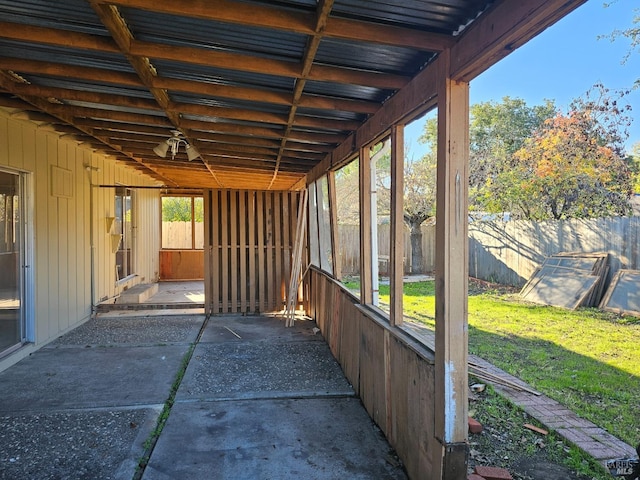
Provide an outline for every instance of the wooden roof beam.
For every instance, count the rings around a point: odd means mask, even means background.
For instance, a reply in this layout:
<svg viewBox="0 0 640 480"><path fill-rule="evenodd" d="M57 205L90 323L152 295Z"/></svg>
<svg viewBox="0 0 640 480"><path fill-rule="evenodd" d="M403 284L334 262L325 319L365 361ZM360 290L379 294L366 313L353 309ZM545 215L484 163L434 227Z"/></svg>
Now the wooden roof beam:
<svg viewBox="0 0 640 480"><path fill-rule="evenodd" d="M151 78L145 78L153 73L144 73L149 66L144 66L148 59L154 58L201 65L216 65L221 68L258 73L268 72L274 75L299 78L303 67L297 63L190 47L160 44L136 40L126 34L123 28L115 26L123 22L110 7L103 5L94 5L101 10L99 14L120 46L121 50L111 40L98 36L42 27L33 27L7 22L0 22L0 38L32 42L112 53L121 53L129 58L137 72L145 85L153 89ZM368 71L361 71L337 67L316 65L311 70L309 78L313 80L359 85L394 90L402 87L409 81L409 77Z"/></svg>
<svg viewBox="0 0 640 480"><path fill-rule="evenodd" d="M182 119L181 123L183 127L193 130L207 132L211 133L215 132L249 136L255 136L265 138L272 138L281 139L285 133L283 127L261 127L242 125L237 125L229 123L209 122L201 120ZM343 133L321 133L292 130L289 138L304 143L322 143L330 145L335 145L340 143L346 139L347 135Z"/></svg>
<svg viewBox="0 0 640 480"><path fill-rule="evenodd" d="M135 124L136 123L143 125L173 128L172 124L165 116L155 115L148 115L137 113L86 107L73 106L56 104L51 104L50 110L57 115L63 115L76 118L81 117L105 120L112 120Z"/></svg>
<svg viewBox="0 0 640 480"><path fill-rule="evenodd" d="M97 131L115 132L117 134L124 134L128 133L133 134L142 134L157 136L159 142L162 138L160 137L168 138L166 126L149 126L136 123L125 123L120 121L98 120L90 118L81 118L75 117L74 123L92 128Z"/></svg>
<svg viewBox="0 0 640 480"><path fill-rule="evenodd" d="M267 72L273 75L296 78L302 78L302 65L296 62L289 62L261 57L198 48L155 43L136 40L132 40L130 48L130 54L156 59L169 60L184 63L208 66L215 65L220 68L263 74ZM385 89L399 89L409 81L408 77L369 71L365 71L329 66L322 66L316 65L311 70L309 78L313 80L366 86Z"/></svg>
<svg viewBox="0 0 640 480"><path fill-rule="evenodd" d="M334 0L320 0L318 3L316 20L313 34L308 40L304 55L302 73L294 88L293 99L293 104L289 112L285 134L282 140L277 162L273 177L269 186L270 189L277 177L281 158L283 155L287 139L296 119L297 108L308 78L310 74L316 54L322 39L322 34L334 3Z"/></svg>
<svg viewBox="0 0 640 480"><path fill-rule="evenodd" d="M106 142L95 134L90 128L77 126L73 122L73 116L66 113L64 109L60 109L60 105L50 103L40 98L16 94L20 98L24 101L30 103L42 111L58 118L67 124L75 126L79 131L96 139L104 144L116 152L123 153L117 147ZM13 76L0 71L0 87L7 91L12 92L12 90L18 83ZM152 169L148 169L152 177L161 181L171 183L171 180ZM134 157L131 157L133 161L140 161Z"/></svg>
<svg viewBox="0 0 640 480"><path fill-rule="evenodd" d="M10 57L0 56L0 69L5 70L10 70L20 73L25 73L66 78L70 77L75 79L93 81L101 83L108 83L120 85L140 87L145 86L139 77L133 74L129 73L97 68L68 65L56 63Z"/></svg>
<svg viewBox="0 0 640 480"><path fill-rule="evenodd" d="M135 97L109 94L97 92L92 92L84 90L76 90L54 87L48 87L31 84L17 84L14 90L15 93L44 98L56 98L60 100L68 100L125 107L155 111L162 110L154 100Z"/></svg>
<svg viewBox="0 0 640 480"><path fill-rule="evenodd" d="M111 5L91 4L94 10L111 34L118 46L120 50L128 60L138 75L154 97L159 105L165 112L168 118L176 129L181 130L180 125L180 113L169 111L170 99L166 90L154 87L152 81L156 74L146 55L137 55L130 52L131 43L134 41L133 36L124 20L115 6ZM197 147L189 136L188 131L183 131L183 133L190 143ZM210 171L211 175L214 179L221 187L223 186L216 177L214 172Z"/></svg>
<svg viewBox="0 0 640 480"><path fill-rule="evenodd" d="M221 85L195 81L162 77L156 77L153 81L154 87L181 92L192 93L218 98L236 99L246 101L251 101L281 105L292 105L293 101L290 93L271 90ZM315 95L303 95L299 102L300 106L311 108L326 109L369 114L375 113L381 106L377 103L358 100L344 99Z"/></svg>
<svg viewBox="0 0 640 480"><path fill-rule="evenodd" d="M502 0L495 3L490 10L481 16L464 32L451 50L451 77L456 80L469 82L487 69L581 5L587 0L528 0L524 2Z"/></svg>
<svg viewBox="0 0 640 480"><path fill-rule="evenodd" d="M309 35L315 34L316 18L312 13L306 13L272 7L221 0L192 0L186 4L169 0L105 0L105 3L113 3L123 6L169 14L264 28L269 28ZM454 40L446 34L425 32L420 30L384 25L344 18L331 17L326 21L325 36L333 38L420 49L426 51L440 52L451 46Z"/></svg>
<svg viewBox="0 0 640 480"><path fill-rule="evenodd" d="M112 53L121 53L118 47L111 38L106 37L75 32L67 30L56 29L9 22L0 21L0 38L29 42L34 43L38 43L88 50Z"/></svg>
<svg viewBox="0 0 640 480"><path fill-rule="evenodd" d="M288 124L288 119L283 115L244 109L238 109L186 103L174 103L169 107L169 111L184 113L214 118L224 118L228 119L268 123L275 125L284 124ZM361 124L357 122L345 120L334 120L315 117L304 116L295 118L295 124L300 126L339 131L351 131L357 129Z"/></svg>

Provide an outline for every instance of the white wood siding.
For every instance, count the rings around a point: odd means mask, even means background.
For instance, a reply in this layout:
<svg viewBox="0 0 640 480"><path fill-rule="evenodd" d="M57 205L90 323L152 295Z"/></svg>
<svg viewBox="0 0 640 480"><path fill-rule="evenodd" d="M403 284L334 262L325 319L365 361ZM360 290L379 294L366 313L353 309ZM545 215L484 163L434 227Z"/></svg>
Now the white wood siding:
<svg viewBox="0 0 640 480"><path fill-rule="evenodd" d="M30 174L33 210L33 250L35 344L0 362L0 371L40 346L90 318L92 304L91 293L91 228L94 235L94 301L115 296L127 286L142 282L154 282L159 277L158 254L160 247L160 191L154 189L134 190L134 247L137 253L134 262L135 277L126 283L116 284L115 256L111 248L109 234L106 230L106 217L113 217L115 212L114 188L91 187L89 183L111 185L120 184L131 187L156 185L153 180L119 163L110 157L99 154L34 123L15 118L0 108L0 166ZM64 170L63 177L72 184L64 186L64 195L56 195L51 172L57 168ZM87 171L86 164L100 170Z"/></svg>

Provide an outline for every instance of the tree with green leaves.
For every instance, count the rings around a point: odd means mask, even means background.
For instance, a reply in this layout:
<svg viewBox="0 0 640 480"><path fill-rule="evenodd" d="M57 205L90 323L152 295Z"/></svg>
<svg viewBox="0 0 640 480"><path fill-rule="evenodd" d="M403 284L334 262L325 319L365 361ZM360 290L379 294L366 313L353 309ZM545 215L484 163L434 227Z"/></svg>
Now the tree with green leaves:
<svg viewBox="0 0 640 480"><path fill-rule="evenodd" d="M630 214L630 196L632 192L632 175L630 159L624 155L624 142L629 121L628 115L629 107L622 102L619 93L613 93L601 85L597 85L583 97L574 100L566 114L559 113L554 117L545 121L541 128L513 154L510 168L505 169L491 179L489 187L495 194L486 201L489 211L509 211L516 217L534 220L576 218L586 218Z"/></svg>
<svg viewBox="0 0 640 480"><path fill-rule="evenodd" d="M190 197L162 197L162 222L180 222L190 222L192 217L192 199L194 202L193 209L194 218L196 222L202 222L204 218L203 203L201 197Z"/></svg>
<svg viewBox="0 0 640 480"><path fill-rule="evenodd" d="M428 220L435 218L436 196L436 155L432 152L428 152L418 160L412 161L405 158L404 167L404 198L403 217L405 224L410 228L411 256L411 271L415 273L421 272L423 260L422 241L422 225Z"/></svg>
<svg viewBox="0 0 640 480"><path fill-rule="evenodd" d="M492 101L475 104L470 107L470 123L469 127L470 143L470 162L469 171L470 181L469 198L470 210L483 212L491 210L492 200L496 193L493 188L498 175L512 167L513 156L545 121L555 115L556 107L552 101L547 100L541 105L529 107L523 99L505 96L501 102ZM432 153L436 153L437 129L437 118L431 118L426 123L419 141L429 146Z"/></svg>

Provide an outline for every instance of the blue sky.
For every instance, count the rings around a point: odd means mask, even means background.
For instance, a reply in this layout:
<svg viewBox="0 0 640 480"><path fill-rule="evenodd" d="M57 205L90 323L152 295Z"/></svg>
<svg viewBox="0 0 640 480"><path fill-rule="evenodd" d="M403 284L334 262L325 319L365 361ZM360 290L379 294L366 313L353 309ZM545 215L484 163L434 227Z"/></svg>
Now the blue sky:
<svg viewBox="0 0 640 480"><path fill-rule="evenodd" d="M621 64L630 47L630 42L622 38L612 42L608 39L598 39L598 35L607 35L616 29L624 30L632 25L634 10L639 15L640 4L639 0L619 0L605 8L603 0L590 0L472 81L470 85L470 104L487 101L499 101L505 96L524 99L528 105L540 104L546 99L554 100L558 107L565 110L571 100L582 95L597 82L602 82L607 88L614 90L630 88L636 79L640 78L640 51L635 50L625 64ZM626 144L628 150L633 143L640 142L640 88L630 94L627 99L632 108L633 123L630 132L630 137ZM416 141L424 124L422 120L408 127L405 134L406 140L411 143L411 153L417 157L423 148Z"/></svg>

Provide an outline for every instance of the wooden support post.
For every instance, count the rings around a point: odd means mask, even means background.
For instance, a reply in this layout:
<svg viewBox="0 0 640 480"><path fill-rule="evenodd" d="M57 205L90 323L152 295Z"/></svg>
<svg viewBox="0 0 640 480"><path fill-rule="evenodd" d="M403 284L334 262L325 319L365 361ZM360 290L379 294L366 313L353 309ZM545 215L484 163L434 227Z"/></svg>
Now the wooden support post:
<svg viewBox="0 0 640 480"><path fill-rule="evenodd" d="M403 266L404 250L403 217L404 175L404 125L394 125L391 131L391 196L390 263L390 321L392 325L401 325L403 321Z"/></svg>
<svg viewBox="0 0 640 480"><path fill-rule="evenodd" d="M211 266L212 258L212 238L211 227L213 219L211 209L211 200L212 194L211 190L203 190L204 222L204 281L205 303L205 314L211 314L212 308L212 270Z"/></svg>
<svg viewBox="0 0 640 480"><path fill-rule="evenodd" d="M337 212L336 187L335 172L330 170L327 174L329 200L330 222L331 236L332 246L331 244L332 258L332 271L334 278L340 280L342 276L339 239Z"/></svg>
<svg viewBox="0 0 640 480"><path fill-rule="evenodd" d="M359 191L360 201L360 267L361 289L361 304L371 304L373 300L373 293L372 288L373 284L372 271L372 235L371 226L372 222L371 207L371 171L370 150L367 146L360 148L359 165L359 181L360 187Z"/></svg>
<svg viewBox="0 0 640 480"><path fill-rule="evenodd" d="M462 480L467 478L467 453L468 379L467 367L468 345L467 304L468 269L468 140L469 106L468 83L452 81L450 77L450 51L444 51L438 59L438 145L437 178L436 245L436 266L435 415L435 435L440 444L439 448L434 448L433 464L434 468L433 477L448 480Z"/></svg>

